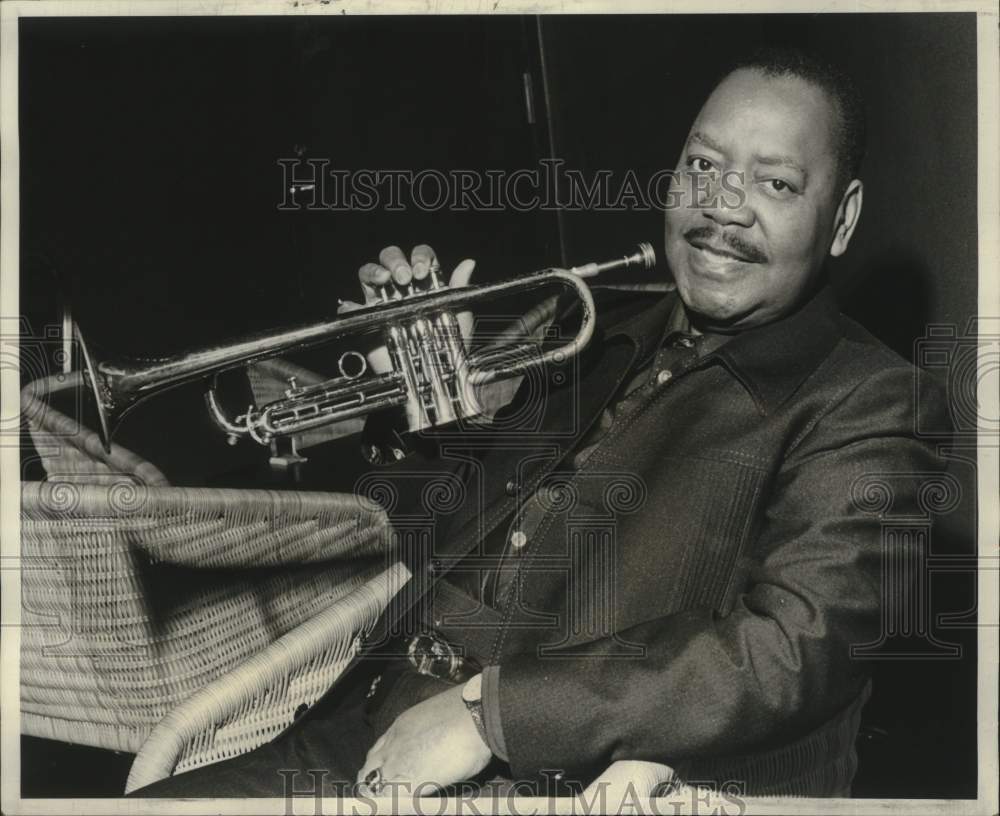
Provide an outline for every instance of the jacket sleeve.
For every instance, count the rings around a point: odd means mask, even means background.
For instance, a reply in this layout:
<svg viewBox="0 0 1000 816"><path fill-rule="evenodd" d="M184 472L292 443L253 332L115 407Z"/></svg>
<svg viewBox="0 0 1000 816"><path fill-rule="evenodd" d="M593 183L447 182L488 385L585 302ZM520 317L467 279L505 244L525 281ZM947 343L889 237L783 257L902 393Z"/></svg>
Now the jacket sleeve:
<svg viewBox="0 0 1000 816"><path fill-rule="evenodd" d="M703 607L651 620L620 633L629 641L645 644L644 658L625 660L609 657L613 645L606 639L573 646L574 656L515 654L501 659L498 684L503 732L514 776L537 774L543 768L561 768L584 779L619 759L652 760L674 765L706 756L720 757L773 746L809 733L851 702L860 693L867 676L865 664L851 659L851 646L876 641L881 617L882 532L879 515L859 506L851 488L861 476L938 472L943 468L931 445L914 437L916 405L932 412L939 428L946 403L936 387L914 395L912 369L900 366L873 374L826 412L789 452L774 482L758 534L744 555L742 578L734 608L725 616ZM893 513L918 507L917 479L894 481Z"/></svg>

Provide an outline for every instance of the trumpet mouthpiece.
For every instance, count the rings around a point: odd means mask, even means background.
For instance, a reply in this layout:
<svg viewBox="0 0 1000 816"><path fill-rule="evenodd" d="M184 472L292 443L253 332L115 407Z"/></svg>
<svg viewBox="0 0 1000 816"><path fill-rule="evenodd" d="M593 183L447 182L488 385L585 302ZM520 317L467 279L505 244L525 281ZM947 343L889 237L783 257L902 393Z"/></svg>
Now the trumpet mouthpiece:
<svg viewBox="0 0 1000 816"><path fill-rule="evenodd" d="M652 269L656 264L656 257L655 252L651 244L647 242L641 242L638 246L639 251L636 256L632 256L638 258L638 262L643 269Z"/></svg>
<svg viewBox="0 0 1000 816"><path fill-rule="evenodd" d="M570 271L584 278L590 278L604 272L620 269L627 269L633 266L643 270L652 269L656 263L656 256L651 243L643 242L638 245L638 252L623 256L617 259L601 263L589 263L579 267L573 267Z"/></svg>

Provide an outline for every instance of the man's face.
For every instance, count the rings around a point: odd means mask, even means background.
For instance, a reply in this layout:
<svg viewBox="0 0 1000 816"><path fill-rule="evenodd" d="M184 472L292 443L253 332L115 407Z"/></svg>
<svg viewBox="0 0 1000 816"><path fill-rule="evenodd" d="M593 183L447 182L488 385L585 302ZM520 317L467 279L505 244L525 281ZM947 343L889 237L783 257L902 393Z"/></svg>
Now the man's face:
<svg viewBox="0 0 1000 816"><path fill-rule="evenodd" d="M709 97L691 129L678 168L679 206L668 207L666 214L666 256L682 298L694 320L704 328L742 329L768 322L792 311L816 282L833 237L837 213L836 111L822 90L796 77L769 77L754 69L740 69L728 76Z"/></svg>

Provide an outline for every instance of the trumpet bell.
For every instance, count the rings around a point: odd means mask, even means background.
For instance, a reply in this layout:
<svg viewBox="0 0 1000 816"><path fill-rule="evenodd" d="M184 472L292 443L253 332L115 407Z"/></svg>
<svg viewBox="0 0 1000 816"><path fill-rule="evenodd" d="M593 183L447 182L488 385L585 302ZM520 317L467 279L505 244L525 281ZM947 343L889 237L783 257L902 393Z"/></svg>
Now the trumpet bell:
<svg viewBox="0 0 1000 816"><path fill-rule="evenodd" d="M82 332L78 325L74 323L73 328L75 340L79 347L83 363L83 369L84 379L89 385L98 417L98 433L106 453L110 453L112 436L120 418L111 416L108 407L110 400L109 395L102 390L102 380L97 376L97 371Z"/></svg>

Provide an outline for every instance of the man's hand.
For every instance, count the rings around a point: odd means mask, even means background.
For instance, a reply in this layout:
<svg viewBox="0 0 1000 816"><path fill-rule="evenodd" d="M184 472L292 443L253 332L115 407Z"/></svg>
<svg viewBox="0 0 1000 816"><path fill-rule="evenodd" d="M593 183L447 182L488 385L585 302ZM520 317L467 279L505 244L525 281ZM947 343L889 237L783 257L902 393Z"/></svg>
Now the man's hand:
<svg viewBox="0 0 1000 816"><path fill-rule="evenodd" d="M358 276L365 299L363 306L382 302L380 290L388 290L390 298L406 295L412 286L415 291L424 287L432 266L437 264L436 254L430 246L422 244L412 248L409 261L398 246L385 247L379 254L379 263L366 263L359 269ZM475 260L465 259L452 272L447 286L459 287L468 285L475 267ZM385 373L392 368L386 346L379 346L368 355L369 366L376 373ZM463 340L467 346L472 332L472 313L467 311L458 314L457 318ZM344 301L339 306L338 313L344 313L363 307L358 302Z"/></svg>
<svg viewBox="0 0 1000 816"><path fill-rule="evenodd" d="M418 704L401 714L369 750L364 764L357 774L357 781L360 785L370 772L378 769L385 784L405 783L408 787L400 789L401 793L413 795L418 784L426 783L419 793L427 793L473 777L486 767L492 756L462 698L462 686L458 685Z"/></svg>

